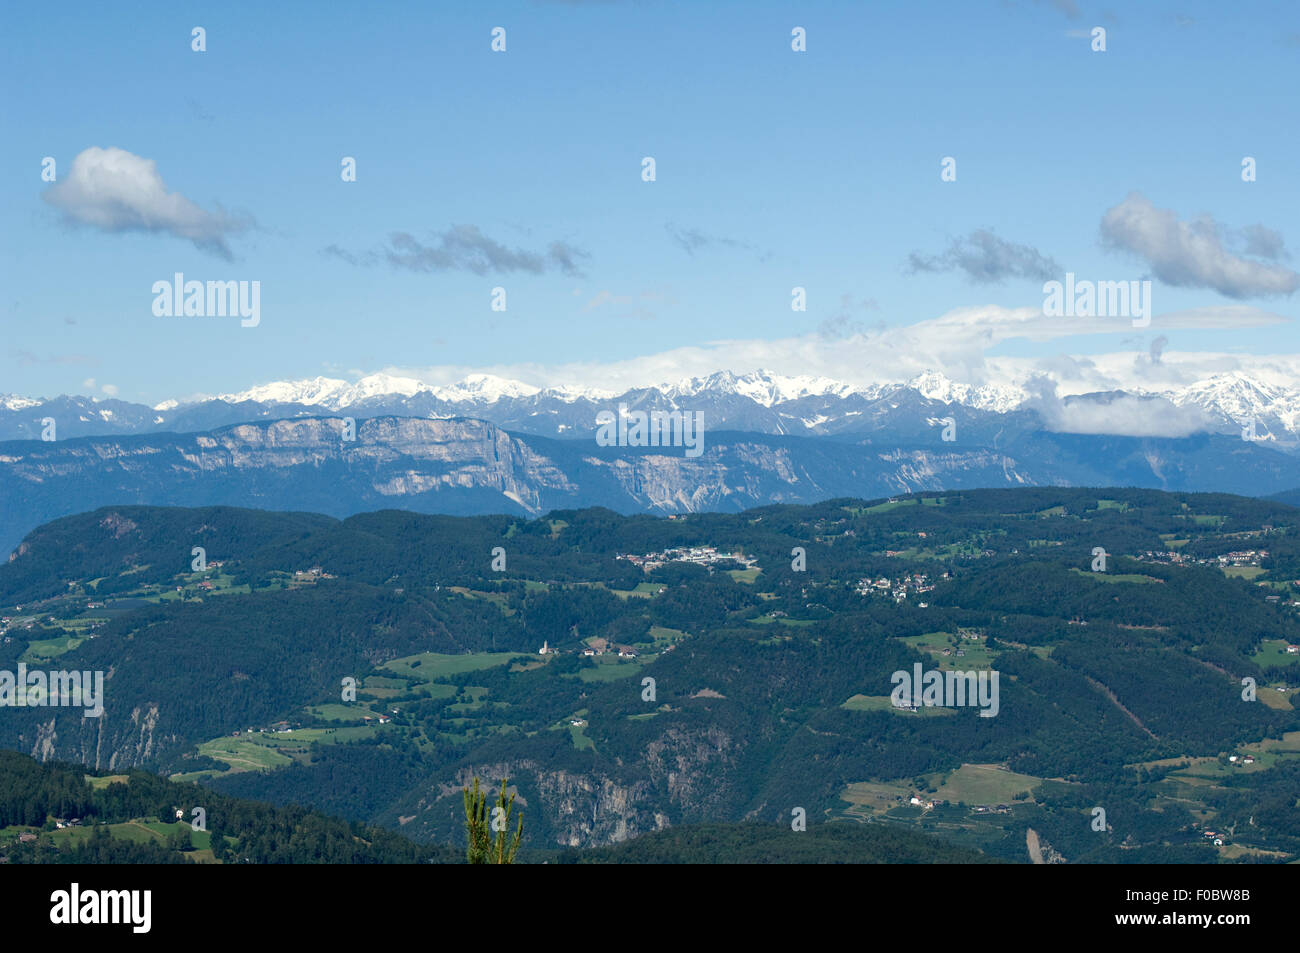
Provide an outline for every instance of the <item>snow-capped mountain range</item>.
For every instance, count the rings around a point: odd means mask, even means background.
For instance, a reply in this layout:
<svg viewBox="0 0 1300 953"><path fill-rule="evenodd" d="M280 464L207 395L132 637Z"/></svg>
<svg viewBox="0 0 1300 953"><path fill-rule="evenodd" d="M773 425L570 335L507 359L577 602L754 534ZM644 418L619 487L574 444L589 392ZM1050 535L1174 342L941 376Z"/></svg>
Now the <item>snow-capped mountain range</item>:
<svg viewBox="0 0 1300 953"><path fill-rule="evenodd" d="M955 413L993 425L1002 415L1037 415L1045 428L1084 433L1142 435L1145 420L1151 436L1184 436L1197 431L1231 433L1253 424L1256 437L1282 449L1300 447L1300 384L1285 386L1259 381L1239 373L1221 374L1176 390L1115 392L1046 399L1031 382L970 385L931 370L907 381L856 385L824 377L779 375L760 370L739 375L726 371L621 392L575 385L542 388L489 374L473 374L449 386L430 385L416 378L384 374L369 375L354 382L326 377L274 382L201 400L163 402L151 408L122 401L67 396L44 400L0 395L0 439L39 438L42 418L54 418L65 436L171 431L192 432L239 422L333 414L435 418L476 417L513 431L551 437L579 437L594 432L596 413L624 403L636 409L703 410L712 429L808 436L839 436L881 431L909 431Z"/></svg>
<svg viewBox="0 0 1300 953"><path fill-rule="evenodd" d="M999 412L1011 411L1026 398L1026 391L1016 386L987 385L979 387L956 383L938 372L927 372L905 383L881 383L859 386L824 377L780 375L761 370L739 375L726 371L631 390L657 391L668 400L685 400L707 394L743 397L764 408L812 397L844 398L854 395L875 399L900 387L914 389L928 399ZM542 388L488 374L473 374L450 386L432 386L413 378L376 373L354 383L321 377L289 382L276 382L212 398L226 402L296 403L339 411L379 397L411 397L422 391L443 402L490 405L504 399L540 398L572 403L580 400L606 401L620 396L613 390L570 385ZM171 410L181 405L173 400L157 405L156 410Z"/></svg>

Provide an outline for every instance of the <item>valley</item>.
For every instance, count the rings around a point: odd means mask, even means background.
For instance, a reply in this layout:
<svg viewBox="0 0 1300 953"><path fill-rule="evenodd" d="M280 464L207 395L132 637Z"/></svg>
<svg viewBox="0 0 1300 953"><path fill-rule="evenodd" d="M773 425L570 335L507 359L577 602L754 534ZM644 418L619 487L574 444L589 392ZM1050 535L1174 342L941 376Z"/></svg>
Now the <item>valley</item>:
<svg viewBox="0 0 1300 953"><path fill-rule="evenodd" d="M463 825L460 790L474 778L508 778L526 817L528 851L597 850L703 824L785 826L799 808L813 827L846 825L907 831L992 858L1027 864L1030 830L1048 862L1229 862L1300 858L1295 792L1300 786L1300 679L1291 648L1300 645L1300 511L1284 504L1232 496L1119 489L1024 488L933 493L661 518L585 508L528 516L447 517L388 510L345 518L229 508L112 507L51 522L28 536L0 572L0 670L24 665L107 672L103 716L57 707L4 708L0 744L45 761L77 762L98 773L146 769L227 797L312 808L428 844L455 844ZM942 671L999 672L1001 699L994 718L960 707L897 708L890 703L891 673L919 664ZM207 551L207 570L190 571L193 546ZM1105 571L1092 569L1096 546L1110 554ZM1090 825L1099 806L1107 827Z"/></svg>

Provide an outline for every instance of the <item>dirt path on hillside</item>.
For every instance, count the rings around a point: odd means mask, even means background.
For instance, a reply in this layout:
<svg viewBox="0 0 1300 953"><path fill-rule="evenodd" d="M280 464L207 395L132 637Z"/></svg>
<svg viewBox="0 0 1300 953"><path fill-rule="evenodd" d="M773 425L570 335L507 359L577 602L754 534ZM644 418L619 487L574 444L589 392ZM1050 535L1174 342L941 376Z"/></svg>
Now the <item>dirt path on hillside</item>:
<svg viewBox="0 0 1300 953"><path fill-rule="evenodd" d="M1026 834L1026 842L1029 855L1032 864L1044 864L1045 862L1042 856L1041 848L1037 833L1032 828L1028 828Z"/></svg>
<svg viewBox="0 0 1300 953"><path fill-rule="evenodd" d="M1090 677L1085 676L1088 682L1100 690L1143 731L1154 740L1159 740L1157 736L1146 727L1137 716L1123 705L1113 691L1103 684Z"/></svg>

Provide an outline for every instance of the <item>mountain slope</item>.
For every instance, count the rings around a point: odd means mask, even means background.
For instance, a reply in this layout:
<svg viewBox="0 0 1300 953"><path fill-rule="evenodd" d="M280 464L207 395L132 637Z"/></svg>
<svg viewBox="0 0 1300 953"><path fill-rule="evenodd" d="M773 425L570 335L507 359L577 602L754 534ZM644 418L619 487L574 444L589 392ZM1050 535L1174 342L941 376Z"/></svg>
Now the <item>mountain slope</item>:
<svg viewBox="0 0 1300 953"><path fill-rule="evenodd" d="M463 823L460 790L475 777L516 786L534 849L606 845L672 826L758 820L790 832L791 817L851 819L914 828L1002 858L1024 860L1027 828L1069 861L1217 860L1197 818L1212 816L1247 856L1270 861L1300 856L1294 801L1300 770L1294 665L1284 646L1299 643L1300 511L1278 502L1229 496L1049 487L966 491L660 519L594 510L558 510L543 518L426 516L393 510L345 519L224 509L109 508L40 527L0 572L0 667L105 672L104 713L95 719L72 707L11 707L0 722L0 744L33 754L118 769L139 765L174 771L234 796L304 805L445 844ZM1000 673L997 712L989 718L959 700L913 713L890 704L891 675L918 665ZM1104 804L1113 833L1090 830L1088 811ZM211 565L196 571L187 560L194 545L205 547ZM1260 764L1240 771L1228 753L1250 753ZM1242 698L1245 676L1258 683L1258 700ZM1098 546L1110 555L1104 570L1093 569ZM355 699L339 690L355 677Z"/></svg>
<svg viewBox="0 0 1300 953"><path fill-rule="evenodd" d="M0 443L0 547L12 547L34 526L63 515L107 504L236 505L315 511L337 516L396 506L421 512L538 514L560 507L605 506L620 512L676 513L737 510L773 503L810 503L834 497L934 489L1037 485L1125 485L1175 490L1277 492L1296 484L1296 458L1231 437L1135 438L1050 433L1034 429L1027 415L994 416L966 409L953 410L957 440L943 440L944 424L918 396L908 425L883 433L817 438L706 431L701 455L688 458L682 448L601 447L593 440L556 440L507 432L491 423L470 419L372 418L359 422L355 441L345 441L342 419L304 418L234 426L207 432Z"/></svg>
<svg viewBox="0 0 1300 953"><path fill-rule="evenodd" d="M189 402L165 401L152 408L120 401L63 396L46 401L0 396L0 439L40 439L46 418L56 421L59 437L206 430L250 421L339 414L355 416L475 417L515 432L552 437L589 437L594 431L596 414L626 404L634 409L702 410L711 429L811 436L904 429L916 423L908 408L923 407L932 416L943 417L955 410L980 412L995 422L1000 416L1037 407L1042 400L1028 382L972 385L955 382L934 371L903 382L878 382L863 387L821 377L791 377L760 371L739 375L723 370L705 377L629 389L622 393L576 385L543 388L479 373L448 387L429 386L413 378L376 373L354 383L328 378L273 382L210 399ZM1293 449L1300 443L1300 381L1285 385L1254 381L1239 374L1222 374L1179 389L1124 395L1183 409L1183 419L1209 431L1235 434L1253 419L1258 438ZM1069 400L1087 400L1090 395L1073 395Z"/></svg>

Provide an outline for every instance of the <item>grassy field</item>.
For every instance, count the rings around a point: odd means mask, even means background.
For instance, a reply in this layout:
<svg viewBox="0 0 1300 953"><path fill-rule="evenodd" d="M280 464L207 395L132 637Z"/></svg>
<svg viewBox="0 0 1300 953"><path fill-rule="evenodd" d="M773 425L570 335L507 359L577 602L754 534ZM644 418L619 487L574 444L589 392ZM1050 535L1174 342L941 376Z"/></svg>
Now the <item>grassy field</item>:
<svg viewBox="0 0 1300 953"><path fill-rule="evenodd" d="M1245 566L1227 566L1221 567L1224 574L1230 578L1240 578L1248 580L1252 580L1265 573L1265 569L1259 567Z"/></svg>
<svg viewBox="0 0 1300 953"><path fill-rule="evenodd" d="M460 586L451 586L449 590L467 598L492 602L508 616L514 613L507 605L508 600L506 595L501 593L473 590ZM525 581L526 588L531 590L535 587L542 589L546 588L545 584Z"/></svg>
<svg viewBox="0 0 1300 953"><path fill-rule="evenodd" d="M962 639L948 632L932 632L920 636L902 637L898 639L921 653L930 655L941 670L965 671L991 668L998 651L988 647L988 638L983 636L976 640ZM946 657L941 654L946 649L953 653ZM965 652L963 657L956 657L956 651Z"/></svg>
<svg viewBox="0 0 1300 953"><path fill-rule="evenodd" d="M188 822L165 822L154 819L146 819L108 825L109 834L115 839L138 843L152 843L163 845L174 831L182 830L189 834L191 844L199 851L208 851L210 857L211 833L207 831L194 831ZM91 827L73 827L44 833L39 835L60 848L89 840L92 834Z"/></svg>
<svg viewBox="0 0 1300 953"><path fill-rule="evenodd" d="M948 774L937 786L936 797L955 802L964 802L969 805L993 805L1001 803L1011 803L1016 793L1031 793L1041 783L1041 779L1013 772L995 764L963 764L960 768ZM941 776L930 777L931 785Z"/></svg>
<svg viewBox="0 0 1300 953"><path fill-rule="evenodd" d="M47 639L32 641L17 661L29 664L41 664L78 647L84 639L66 635Z"/></svg>
<svg viewBox="0 0 1300 953"><path fill-rule="evenodd" d="M620 659L615 655L608 654L592 659L596 667L583 669L575 676L584 682L607 682L634 676L638 674L643 666L654 659L646 659L639 657L635 659Z"/></svg>
<svg viewBox="0 0 1300 953"><path fill-rule="evenodd" d="M224 737L205 742L199 746L199 753L227 764L231 771L270 770L292 764L294 760L271 747L253 740L259 735L245 735L238 737Z"/></svg>
<svg viewBox="0 0 1300 953"><path fill-rule="evenodd" d="M405 680L373 675L365 678L362 684L361 689L364 693L377 699L384 699L404 694L411 690Z"/></svg>
<svg viewBox="0 0 1300 953"><path fill-rule="evenodd" d="M963 802L969 807L984 805L1013 804L1016 793L1030 793L1041 784L1041 779L1009 771L998 765L965 764L955 771L924 776L928 787L937 788L932 793L918 792L911 779L855 782L848 785L840 796L849 806L845 813L858 816L888 812L891 817L914 819L920 816L920 809L908 807L906 803L911 794L917 793L924 799L940 799L953 803Z"/></svg>
<svg viewBox="0 0 1300 953"><path fill-rule="evenodd" d="M646 582L640 582L634 589L628 590L610 589L613 594L623 600L633 597L640 598L652 598L663 592L666 587L661 584Z"/></svg>
<svg viewBox="0 0 1300 953"><path fill-rule="evenodd" d="M568 725L574 747L578 750L595 750L595 742L585 734L585 726L578 726Z"/></svg>
<svg viewBox="0 0 1300 953"><path fill-rule="evenodd" d="M226 764L230 773L249 771L269 771L306 759L312 743L333 744L369 738L389 728L374 724L333 728L310 728L285 731L245 733L238 736L224 736L202 743L198 749L199 753ZM171 780L192 781L216 776L224 772L206 769L172 776ZM358 712L363 711L358 707L351 710Z"/></svg>
<svg viewBox="0 0 1300 953"><path fill-rule="evenodd" d="M1249 774L1273 768L1280 760L1288 760L1297 757L1297 752L1280 750L1276 751L1265 751L1249 744L1236 750L1240 756L1249 755L1255 759L1253 764L1245 764L1241 762L1225 764L1216 758L1193 759L1194 763L1185 770L1174 772L1172 776L1187 779L1199 778L1217 781L1241 774Z"/></svg>
<svg viewBox="0 0 1300 953"><path fill-rule="evenodd" d="M747 620L750 624L761 625L770 625L779 623L783 625L795 627L808 627L816 624L815 620L803 620L791 619L784 617L774 617L767 615Z"/></svg>
<svg viewBox="0 0 1300 953"><path fill-rule="evenodd" d="M860 711L889 711L901 716L949 716L957 714L956 708L930 707L921 706L917 712L912 712L904 708L899 708L892 705L890 696L868 696L860 694L855 694L839 706L845 710Z"/></svg>
<svg viewBox="0 0 1300 953"><path fill-rule="evenodd" d="M361 722L366 715L374 717L379 713L363 705L353 704L330 703L322 705L309 707L305 710L310 714L325 721L350 722ZM446 686L449 688L454 690L454 686Z"/></svg>
<svg viewBox="0 0 1300 953"><path fill-rule="evenodd" d="M652 625L649 630L649 634L653 642L656 647L663 645L674 644L683 639L688 637L688 634L680 630L656 625Z"/></svg>
<svg viewBox="0 0 1300 953"><path fill-rule="evenodd" d="M455 654L427 653L391 660L382 667L401 676L430 681L507 664L517 658L526 657L524 653L502 652L498 653L477 653Z"/></svg>
<svg viewBox="0 0 1300 953"><path fill-rule="evenodd" d="M1072 567L1071 572L1088 577L1098 582L1105 583L1131 583L1140 584L1163 583L1164 580L1148 575L1127 573L1094 572Z"/></svg>
<svg viewBox="0 0 1300 953"><path fill-rule="evenodd" d="M848 810L849 814L878 813L896 808L906 801L911 789L909 785L903 782L856 782L848 785L844 792L839 796L850 805Z"/></svg>
<svg viewBox="0 0 1300 953"><path fill-rule="evenodd" d="M128 783L128 776L123 774L98 777L88 776L85 778L88 784L92 789L99 790L107 787L113 783Z"/></svg>
<svg viewBox="0 0 1300 953"><path fill-rule="evenodd" d="M1260 646L1252 657L1253 662L1262 667L1295 664L1300 661L1300 654L1287 654L1286 648L1288 644L1286 640L1271 640L1267 639L1261 641Z"/></svg>
<svg viewBox="0 0 1300 953"><path fill-rule="evenodd" d="M888 512L903 507L918 505L918 502L927 506L941 506L946 504L946 497L927 497L919 500L915 498L888 501L868 507L844 507L843 509L855 516L862 516Z"/></svg>

